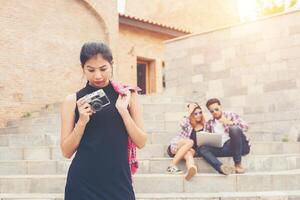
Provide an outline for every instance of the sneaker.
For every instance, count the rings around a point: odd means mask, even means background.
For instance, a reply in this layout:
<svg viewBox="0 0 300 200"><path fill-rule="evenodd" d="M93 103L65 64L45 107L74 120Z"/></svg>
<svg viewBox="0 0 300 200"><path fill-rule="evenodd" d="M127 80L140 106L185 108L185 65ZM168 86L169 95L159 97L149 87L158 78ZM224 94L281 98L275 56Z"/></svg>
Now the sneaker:
<svg viewBox="0 0 300 200"><path fill-rule="evenodd" d="M176 166L168 166L167 171L167 173L172 174L182 174L185 173Z"/></svg>
<svg viewBox="0 0 300 200"><path fill-rule="evenodd" d="M189 168L185 177L185 178L188 182L197 172L197 167L195 166L193 166Z"/></svg>
<svg viewBox="0 0 300 200"><path fill-rule="evenodd" d="M224 174L225 175L229 175L235 173L235 167L223 164L220 166L220 173Z"/></svg>

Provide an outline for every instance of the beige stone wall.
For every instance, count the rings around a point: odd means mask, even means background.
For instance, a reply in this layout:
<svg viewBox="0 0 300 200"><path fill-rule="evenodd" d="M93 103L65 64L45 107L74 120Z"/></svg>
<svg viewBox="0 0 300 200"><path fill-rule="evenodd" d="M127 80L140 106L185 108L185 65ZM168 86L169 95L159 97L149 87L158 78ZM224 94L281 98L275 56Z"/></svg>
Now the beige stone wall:
<svg viewBox="0 0 300 200"><path fill-rule="evenodd" d="M133 0L126 0L126 9L125 13L135 16L137 16L181 28L187 29L193 32L201 32L238 23L239 21L239 16L237 6L237 0L186 0L182 1L178 0L157 0L147 1Z"/></svg>
<svg viewBox="0 0 300 200"><path fill-rule="evenodd" d="M229 28L202 34L198 34L182 39L170 41L166 44L167 86L167 93L171 94L182 95L197 99L203 106L208 98L216 97L221 99L226 109L233 110L241 114L250 123L252 132L256 131L260 132L265 131L276 132L283 135L288 134L294 130L300 131L300 58L300 11L285 14L254 22L243 24ZM182 70L177 70L180 66Z"/></svg>
<svg viewBox="0 0 300 200"><path fill-rule="evenodd" d="M88 1L80 0L60 0L44 1L32 0L24 1L13 0L1 2L0 13L0 28L2 31L0 37L0 49L1 53L0 62L0 126L3 126L7 120L21 116L26 112L36 109L43 105L62 101L66 95L74 92L84 86L85 80L81 78L82 76L79 58L80 49L83 43L87 41L100 40L104 41L110 45L115 53L116 49L116 40L118 32L118 18L116 1L92 0Z"/></svg>
<svg viewBox="0 0 300 200"><path fill-rule="evenodd" d="M124 25L120 25L119 30L119 40L118 44L119 54L118 59L119 64L117 74L121 82L137 85L137 58L141 57L155 60L155 66L150 66L156 68L155 72L156 82L156 92L162 92L162 73L161 75L162 62L164 59L164 53L165 49L163 41L170 39L170 37L136 28L131 27Z"/></svg>

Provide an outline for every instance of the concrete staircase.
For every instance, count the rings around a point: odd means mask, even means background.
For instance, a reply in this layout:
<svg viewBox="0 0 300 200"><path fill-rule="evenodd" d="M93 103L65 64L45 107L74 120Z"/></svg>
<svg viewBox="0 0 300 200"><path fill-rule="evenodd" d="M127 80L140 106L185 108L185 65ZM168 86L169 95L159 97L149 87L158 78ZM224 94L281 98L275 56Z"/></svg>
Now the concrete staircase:
<svg viewBox="0 0 300 200"><path fill-rule="evenodd" d="M164 173L171 160L166 154L166 150L169 140L178 132L178 122L184 114L186 99L182 97L173 98L165 96L141 97L144 110L144 119L147 132L149 136L148 143L144 149L138 152L140 167L134 178L134 186L136 194L138 200L189 200L193 199L218 200L231 200L235 199L248 200L300 200L300 142L282 142L279 134L255 131L248 134L252 141L251 154L243 158L243 163L248 169L247 174L225 176L219 175L201 158L195 159L199 172L190 182L184 181L184 175L168 175ZM30 117L9 122L8 127L0 130L0 200L23 200L27 199L52 200L62 200L67 173L71 160L63 158L59 149L60 123L59 104L54 104L40 111L32 113ZM232 163L232 158L220 158L227 163ZM178 167L185 169L183 161Z"/></svg>

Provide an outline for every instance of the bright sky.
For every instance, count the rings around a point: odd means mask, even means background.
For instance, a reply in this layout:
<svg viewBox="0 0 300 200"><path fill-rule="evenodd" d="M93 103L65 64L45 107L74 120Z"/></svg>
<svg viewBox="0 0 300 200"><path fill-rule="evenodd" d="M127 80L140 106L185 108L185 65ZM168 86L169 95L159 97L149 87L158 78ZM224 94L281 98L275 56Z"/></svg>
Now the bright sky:
<svg viewBox="0 0 300 200"><path fill-rule="evenodd" d="M238 0L238 2L240 18L242 22L247 21L249 21L257 19L259 12L259 8L256 2L256 0ZM261 0L263 9L264 8L272 8L273 6L272 2L274 1L272 0ZM292 0L275 0L275 4L279 6L285 4L285 5L287 8L290 4ZM298 0L297 5L293 7L296 9L299 9L300 7L300 1Z"/></svg>

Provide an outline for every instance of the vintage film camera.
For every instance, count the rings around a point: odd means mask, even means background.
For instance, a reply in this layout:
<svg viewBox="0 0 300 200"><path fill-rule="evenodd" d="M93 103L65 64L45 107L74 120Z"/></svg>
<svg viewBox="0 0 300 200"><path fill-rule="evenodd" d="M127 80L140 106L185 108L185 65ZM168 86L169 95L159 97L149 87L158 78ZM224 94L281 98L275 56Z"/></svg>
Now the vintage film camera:
<svg viewBox="0 0 300 200"><path fill-rule="evenodd" d="M109 99L103 90L104 89L100 89L92 93L85 96L84 95L84 100L91 105L91 109L96 112L100 111L101 110L106 106L110 104L110 100Z"/></svg>

